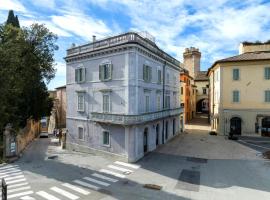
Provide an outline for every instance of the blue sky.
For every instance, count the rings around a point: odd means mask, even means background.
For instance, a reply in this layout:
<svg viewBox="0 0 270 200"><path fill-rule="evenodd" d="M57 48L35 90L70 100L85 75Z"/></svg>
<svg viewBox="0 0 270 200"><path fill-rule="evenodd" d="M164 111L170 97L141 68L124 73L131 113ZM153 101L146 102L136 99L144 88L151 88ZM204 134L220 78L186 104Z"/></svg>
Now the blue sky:
<svg viewBox="0 0 270 200"><path fill-rule="evenodd" d="M7 11L12 8L19 17L21 25L28 26L35 22L45 24L50 30L58 35L58 39L59 51L56 52L55 56L57 72L55 78L49 83L48 88L51 89L65 84L65 63L62 57L65 57L66 49L70 47L72 43L81 44L91 41L92 35L96 35L97 39L132 30L135 31L147 31L155 37L157 45L165 51L182 62L182 54L185 48L193 46L199 48L202 53L201 70L207 70L215 60L238 54L238 47L240 42L245 41L265 41L270 39L270 0L170 0L166 1L162 0L0 0L0 23L4 22L7 17Z"/></svg>

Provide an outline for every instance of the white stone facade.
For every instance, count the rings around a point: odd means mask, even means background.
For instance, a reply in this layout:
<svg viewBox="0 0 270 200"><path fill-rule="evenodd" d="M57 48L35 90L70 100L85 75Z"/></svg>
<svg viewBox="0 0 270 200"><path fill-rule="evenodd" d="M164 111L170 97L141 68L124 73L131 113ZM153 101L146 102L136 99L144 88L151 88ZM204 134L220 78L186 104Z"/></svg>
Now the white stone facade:
<svg viewBox="0 0 270 200"><path fill-rule="evenodd" d="M128 33L97 41L90 44L72 48L68 50L66 59L67 65L67 127L68 131L67 140L67 147L75 150L84 151L108 152L117 155L130 162L134 162L144 156L146 152L154 150L159 144L163 144L175 135L180 133L180 115L182 112L180 105L179 94L180 82L178 78L180 71L180 63L161 50L153 43L135 33ZM144 66L149 66L150 70L146 73ZM109 76L108 80L104 80L103 78ZM168 127L166 132L166 121ZM78 69L83 69L80 73ZM104 76L102 79L100 73ZM149 80L144 78L148 76ZM106 67L99 67L106 65Z"/></svg>

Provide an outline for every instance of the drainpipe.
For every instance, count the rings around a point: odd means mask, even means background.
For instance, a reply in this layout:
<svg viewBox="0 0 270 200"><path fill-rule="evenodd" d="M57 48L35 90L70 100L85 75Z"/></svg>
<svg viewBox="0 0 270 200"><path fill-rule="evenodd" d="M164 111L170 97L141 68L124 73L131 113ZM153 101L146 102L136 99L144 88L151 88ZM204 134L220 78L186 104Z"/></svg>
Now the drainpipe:
<svg viewBox="0 0 270 200"><path fill-rule="evenodd" d="M213 75L212 82L212 91L213 89L212 94L212 101L213 99L212 106L212 117L213 119L214 111L214 102L215 104L214 97L214 90L215 92L214 83L215 79L214 78L214 71L212 71ZM212 123L214 123L213 120L212 118Z"/></svg>
<svg viewBox="0 0 270 200"><path fill-rule="evenodd" d="M166 61L164 61L163 70L163 87L162 91L163 105L163 111L165 108L165 73L166 65ZM162 144L164 144L165 127L164 129L165 122L164 119L163 119L162 134Z"/></svg>

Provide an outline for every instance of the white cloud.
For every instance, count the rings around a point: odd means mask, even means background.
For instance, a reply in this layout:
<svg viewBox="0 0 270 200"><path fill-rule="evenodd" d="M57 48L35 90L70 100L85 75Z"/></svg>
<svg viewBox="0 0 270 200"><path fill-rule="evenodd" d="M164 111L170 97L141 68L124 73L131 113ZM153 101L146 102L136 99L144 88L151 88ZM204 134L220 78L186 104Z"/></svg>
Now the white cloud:
<svg viewBox="0 0 270 200"><path fill-rule="evenodd" d="M50 31L56 34L57 34L57 36L67 37L71 37L72 35L68 32L62 29L53 23L49 21L37 20L22 19L23 20L20 20L21 25L24 26L29 26L33 24L34 23L44 24Z"/></svg>
<svg viewBox="0 0 270 200"><path fill-rule="evenodd" d="M96 35L98 37L103 37L108 35L112 33L112 28L114 27L109 27L101 20L92 18L92 17L82 14L74 13L70 13L68 14L60 15L56 15L52 16L52 22L59 27L65 31L72 32L72 33L85 39L86 40L90 40L92 37L92 35Z"/></svg>
<svg viewBox="0 0 270 200"><path fill-rule="evenodd" d="M57 72L56 70L56 76L66 76L66 64L62 62L57 62L55 67L56 67Z"/></svg>
<svg viewBox="0 0 270 200"><path fill-rule="evenodd" d="M11 10L11 9L15 11L17 11L26 12L26 8L24 7L22 3L21 3L17 0L1 0L0 6L0 10Z"/></svg>
<svg viewBox="0 0 270 200"><path fill-rule="evenodd" d="M54 9L56 5L54 0L33 0L35 1L31 1L35 6L48 8L50 9Z"/></svg>
<svg viewBox="0 0 270 200"><path fill-rule="evenodd" d="M203 0L205 1L191 0L187 1L181 0L174 0L169 3L166 1L151 1L143 0L139 1L125 0L103 0L93 2L105 9L114 9L118 12L123 12L131 18L131 22L133 30L146 30L155 36L158 43L167 53L175 54L178 59L182 60L182 55L184 48L192 46L199 47L202 52L202 61L208 63L213 63L215 59L230 56L228 52L234 51L237 53L239 43L245 40L253 41L258 40L264 41L270 39L270 25L269 21L270 15L270 3L260 4L263 0L245 0L247 1L237 0L233 1L227 0Z"/></svg>

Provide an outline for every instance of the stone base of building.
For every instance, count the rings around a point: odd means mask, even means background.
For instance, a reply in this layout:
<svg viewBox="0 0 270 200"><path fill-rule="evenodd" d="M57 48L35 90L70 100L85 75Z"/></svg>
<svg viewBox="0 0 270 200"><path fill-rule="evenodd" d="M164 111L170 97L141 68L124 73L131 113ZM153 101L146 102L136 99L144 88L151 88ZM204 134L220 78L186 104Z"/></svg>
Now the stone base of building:
<svg viewBox="0 0 270 200"><path fill-rule="evenodd" d="M121 161L128 162L128 160L127 156L123 155L122 155L111 153L107 151L103 151L96 149L95 149L81 145L74 143L66 143L66 149L70 150L71 151L81 152L91 154L102 156L107 156L112 157L117 160Z"/></svg>
<svg viewBox="0 0 270 200"><path fill-rule="evenodd" d="M266 110L240 109L223 109L219 114L219 115L212 116L211 123L211 128L219 133L219 134L224 135L228 135L231 133L235 134L233 135L250 136L270 136L270 110L264 109Z"/></svg>
<svg viewBox="0 0 270 200"><path fill-rule="evenodd" d="M136 162L149 152L155 150L158 146L167 142L182 131L180 116L175 116L169 118L157 120L145 123L134 125L121 125L98 122L94 122L89 120L71 119L67 119L67 125L68 131L66 141L68 149L82 152L106 155L114 155L118 158L130 162ZM109 132L109 144L104 144L104 132ZM81 132L79 136L79 128Z"/></svg>

